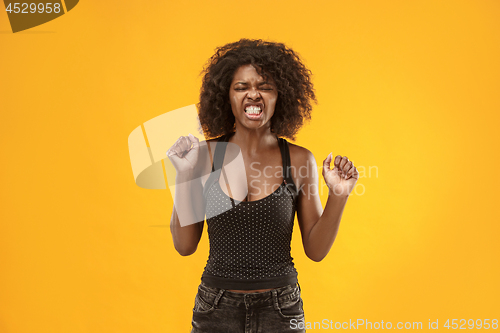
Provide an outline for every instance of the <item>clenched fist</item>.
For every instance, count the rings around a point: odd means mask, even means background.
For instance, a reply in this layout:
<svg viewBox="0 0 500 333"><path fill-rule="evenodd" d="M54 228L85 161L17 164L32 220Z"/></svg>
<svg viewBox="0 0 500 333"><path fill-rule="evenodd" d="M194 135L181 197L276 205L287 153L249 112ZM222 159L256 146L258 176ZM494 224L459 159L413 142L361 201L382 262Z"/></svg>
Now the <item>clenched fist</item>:
<svg viewBox="0 0 500 333"><path fill-rule="evenodd" d="M199 152L199 140L191 134L187 136L181 136L172 146L166 153L169 159L176 169L177 173L183 173L193 171L198 160Z"/></svg>
<svg viewBox="0 0 500 333"><path fill-rule="evenodd" d="M324 161L323 164L323 171L322 171L325 182L329 188L331 193L338 195L349 195L353 189L359 177L359 174L356 168L350 160L345 156L336 155L334 162L334 169L329 168L332 161L332 153L330 153Z"/></svg>

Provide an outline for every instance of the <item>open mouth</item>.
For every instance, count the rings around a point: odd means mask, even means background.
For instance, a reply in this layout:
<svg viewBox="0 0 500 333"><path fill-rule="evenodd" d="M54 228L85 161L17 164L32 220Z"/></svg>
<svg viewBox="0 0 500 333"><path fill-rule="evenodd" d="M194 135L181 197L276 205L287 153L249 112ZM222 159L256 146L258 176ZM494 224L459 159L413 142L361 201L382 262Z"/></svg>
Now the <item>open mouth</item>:
<svg viewBox="0 0 500 333"><path fill-rule="evenodd" d="M247 117L251 119L255 119L260 118L262 114L262 110L261 106L255 105L248 105L250 106L246 106L244 110Z"/></svg>

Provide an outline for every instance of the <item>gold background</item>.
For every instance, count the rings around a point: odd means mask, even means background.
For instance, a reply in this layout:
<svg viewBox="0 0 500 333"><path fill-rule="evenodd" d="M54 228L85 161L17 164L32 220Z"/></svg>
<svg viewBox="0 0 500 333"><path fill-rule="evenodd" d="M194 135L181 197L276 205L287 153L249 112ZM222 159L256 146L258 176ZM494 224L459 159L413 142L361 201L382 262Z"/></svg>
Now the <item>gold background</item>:
<svg viewBox="0 0 500 333"><path fill-rule="evenodd" d="M1 207L0 212L0 332L72 332L189 332L195 294L209 252L206 231L195 255L181 258L174 250L168 226L173 203L168 190L145 190L134 184L126 140L133 129L160 114L196 103L201 80L199 73L215 47L244 37L268 39L286 43L300 54L313 73L319 104L314 109L312 121L300 132L296 143L313 151L319 165L329 152L345 155L368 171L358 182L364 186L365 194L352 196L348 202L337 239L328 257L318 264L305 257L297 224L291 249L298 270L307 321L364 319L376 322L421 321L426 329L429 319L439 319L441 328L446 319L499 319L499 253L498 164L500 109L500 2L493 0L465 1L286 1L171 1L167 2L83 1L68 14L28 31L12 34L4 8L0 14Z"/></svg>

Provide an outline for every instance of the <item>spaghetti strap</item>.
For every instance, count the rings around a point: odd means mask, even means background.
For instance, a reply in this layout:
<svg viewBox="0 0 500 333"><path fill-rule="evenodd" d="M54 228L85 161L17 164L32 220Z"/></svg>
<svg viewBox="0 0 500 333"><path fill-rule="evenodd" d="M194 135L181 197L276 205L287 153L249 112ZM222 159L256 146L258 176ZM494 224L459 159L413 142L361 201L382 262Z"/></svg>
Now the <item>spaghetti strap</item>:
<svg viewBox="0 0 500 333"><path fill-rule="evenodd" d="M216 145L212 166L212 171L203 189L203 194L205 199L209 189L215 182L218 182L221 174L223 163L228 141L232 133L220 137ZM298 195L298 190L293 180L291 173L291 165L288 142L282 138L278 138L278 142L282 159L283 175L283 179L285 186L293 196L294 202ZM233 207L235 206L234 200L231 194L230 196ZM227 184L228 188L229 191L229 184Z"/></svg>
<svg viewBox="0 0 500 333"><path fill-rule="evenodd" d="M217 182L218 182L220 177L225 154L229 139L232 134L227 134L220 137L217 142L214 154L212 165L212 171L203 188L203 195L206 199L206 196L210 187ZM232 205L235 207L235 203L231 194L230 196ZM227 177L225 177L229 192L229 185L227 182Z"/></svg>
<svg viewBox="0 0 500 333"><path fill-rule="evenodd" d="M291 173L291 165L288 142L283 138L278 138L278 141L282 158L283 174L284 182L286 187L291 193L293 197L294 202L298 195L298 190L293 180Z"/></svg>
<svg viewBox="0 0 500 333"><path fill-rule="evenodd" d="M225 135L221 137L220 137L216 145L212 166L212 173L213 171L221 169L223 162L227 145L227 143L229 139L229 135ZM224 142L223 144L219 144L220 142Z"/></svg>

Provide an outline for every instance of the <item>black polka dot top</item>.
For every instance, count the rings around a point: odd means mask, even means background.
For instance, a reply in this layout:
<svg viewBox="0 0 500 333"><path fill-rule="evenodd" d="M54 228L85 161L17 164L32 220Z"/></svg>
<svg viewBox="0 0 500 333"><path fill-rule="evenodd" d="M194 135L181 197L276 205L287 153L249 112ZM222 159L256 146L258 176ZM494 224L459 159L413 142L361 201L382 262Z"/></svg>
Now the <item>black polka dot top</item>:
<svg viewBox="0 0 500 333"><path fill-rule="evenodd" d="M282 184L273 193L266 197L255 201L237 201L225 194L219 185L219 178L226 148L230 135L226 135L220 138L215 150L211 174L204 187L204 193L206 201L206 211L210 248L209 257L201 281L210 286L225 289L247 290L256 289L274 288L297 283L297 273L290 252L290 244L292 235L296 205L297 190L290 173L290 160L287 140L278 138L283 163L284 177Z"/></svg>

